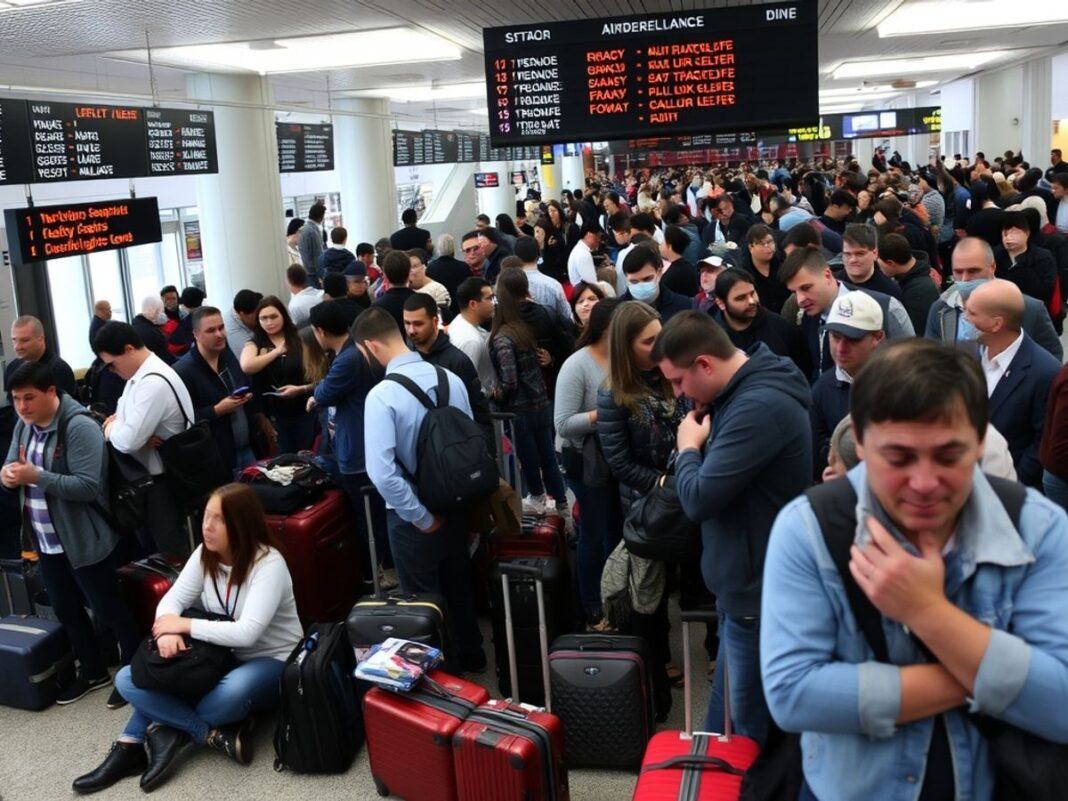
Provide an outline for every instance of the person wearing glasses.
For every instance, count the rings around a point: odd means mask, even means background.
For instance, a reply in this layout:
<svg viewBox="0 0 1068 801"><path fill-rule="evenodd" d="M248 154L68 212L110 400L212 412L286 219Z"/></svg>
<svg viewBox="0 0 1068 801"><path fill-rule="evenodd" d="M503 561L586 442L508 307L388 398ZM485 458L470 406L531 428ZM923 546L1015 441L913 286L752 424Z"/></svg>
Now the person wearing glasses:
<svg viewBox="0 0 1068 801"><path fill-rule="evenodd" d="M761 303L766 308L776 313L781 313L783 306L790 294L788 289L779 280L777 276L781 262L773 229L764 224L755 224L749 228L746 238L746 247L741 256L741 267L751 274Z"/></svg>

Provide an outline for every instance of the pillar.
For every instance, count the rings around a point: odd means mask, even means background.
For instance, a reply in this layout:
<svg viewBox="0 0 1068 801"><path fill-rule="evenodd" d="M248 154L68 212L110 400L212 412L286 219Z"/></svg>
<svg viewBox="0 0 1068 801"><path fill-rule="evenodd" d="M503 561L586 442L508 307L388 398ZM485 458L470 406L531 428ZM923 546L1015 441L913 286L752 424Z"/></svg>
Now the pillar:
<svg viewBox="0 0 1068 801"><path fill-rule="evenodd" d="M573 191L577 189L582 190L585 186L585 172L582 154L576 156L565 156L561 159L562 163L562 188L569 189Z"/></svg>
<svg viewBox="0 0 1068 801"><path fill-rule="evenodd" d="M285 223L281 198L272 92L267 77L246 75L196 74L186 78L189 96L202 100L253 104L257 107L214 106L215 129L220 169L218 174L197 176L196 187L204 254L206 290L210 304L225 309L230 307L237 290L248 288L285 297L284 271L288 264L285 243Z"/></svg>
<svg viewBox="0 0 1068 801"><path fill-rule="evenodd" d="M334 115L335 159L340 178L342 214L350 248L354 249L359 242L375 243L379 238L387 237L400 226L392 151L392 139L388 99L346 98L338 101L336 107L341 110L361 113L357 115Z"/></svg>
<svg viewBox="0 0 1068 801"><path fill-rule="evenodd" d="M498 214L505 213L511 217L515 216L515 189L511 184L509 171L511 164L507 161L496 161L480 163L478 172L498 173L498 186L494 188L477 189L477 203L479 212L487 215L493 220ZM474 179L472 179L472 189L474 189Z"/></svg>
<svg viewBox="0 0 1068 801"><path fill-rule="evenodd" d="M1023 112L1020 123L1021 145L1024 158L1031 164L1046 169L1053 136L1052 111L1053 83L1052 59L1049 55L1023 63ZM996 154L987 154L992 158Z"/></svg>

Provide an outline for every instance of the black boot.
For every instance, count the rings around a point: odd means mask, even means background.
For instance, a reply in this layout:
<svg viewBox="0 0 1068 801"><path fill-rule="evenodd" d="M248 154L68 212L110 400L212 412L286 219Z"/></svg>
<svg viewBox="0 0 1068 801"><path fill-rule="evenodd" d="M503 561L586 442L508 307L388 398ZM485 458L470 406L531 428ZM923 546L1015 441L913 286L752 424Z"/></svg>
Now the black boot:
<svg viewBox="0 0 1068 801"><path fill-rule="evenodd" d="M186 753L192 744L192 739L187 733L165 725L153 725L147 730L146 740L148 751L148 766L140 779L140 786L143 791L150 792L162 784L174 770L182 754Z"/></svg>
<svg viewBox="0 0 1068 801"><path fill-rule="evenodd" d="M221 726L210 731L207 738L207 745L241 765L248 765L252 758L251 739L252 719L249 718L238 724L227 726Z"/></svg>
<svg viewBox="0 0 1068 801"><path fill-rule="evenodd" d="M104 760L96 769L75 779L71 787L78 794L89 794L109 787L122 779L143 773L149 764L143 743L130 743L115 741Z"/></svg>

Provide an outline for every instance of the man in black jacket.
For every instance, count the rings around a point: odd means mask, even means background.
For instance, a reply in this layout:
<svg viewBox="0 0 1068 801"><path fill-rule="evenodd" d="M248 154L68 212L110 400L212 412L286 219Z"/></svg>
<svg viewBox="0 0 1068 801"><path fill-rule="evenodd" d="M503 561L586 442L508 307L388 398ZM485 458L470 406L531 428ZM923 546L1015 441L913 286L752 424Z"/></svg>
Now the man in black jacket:
<svg viewBox="0 0 1068 801"><path fill-rule="evenodd" d="M724 194L707 201L710 212L713 218L713 223L705 226L701 234L702 242L706 245L711 245L719 241L733 242L740 247L745 240L747 231L755 221L751 216L735 210L734 202L729 195Z"/></svg>
<svg viewBox="0 0 1068 801"><path fill-rule="evenodd" d="M410 259L405 251L393 250L386 254L382 262L382 269L390 285L389 289L371 305L385 309L397 322L399 332L404 330L403 312L404 302L414 293L409 286L411 263Z"/></svg>
<svg viewBox="0 0 1068 801"><path fill-rule="evenodd" d="M423 293L415 293L405 301L403 316L405 333L411 347L422 355L424 361L437 365L457 375L466 386L474 420L482 427L491 450L495 450L490 405L482 390L477 371L471 360L463 351L451 344L448 334L439 330L438 307L432 296Z"/></svg>
<svg viewBox="0 0 1068 801"><path fill-rule="evenodd" d="M256 461L252 449L253 425L257 426L266 438L272 442L277 438L273 427L263 412L260 401L249 389L250 381L242 370L237 358L228 347L222 313L219 309L203 305L190 314L195 345L172 366L189 391L195 412L195 421L208 421L224 464L237 471Z"/></svg>
<svg viewBox="0 0 1068 801"><path fill-rule="evenodd" d="M790 358L807 377L811 371L811 359L797 326L792 325L779 315L761 306L752 278L747 272L739 268L728 268L717 277L715 287L715 305L711 315L723 328L734 345L747 353L757 342L764 342L774 354Z"/></svg>
<svg viewBox="0 0 1068 801"><path fill-rule="evenodd" d="M433 252L433 244L429 232L416 226L418 215L414 209L409 208L404 210L401 217L403 227L392 233L389 239L390 246L395 250L400 250L404 251L415 248L425 249L428 253Z"/></svg>
<svg viewBox="0 0 1068 801"><path fill-rule="evenodd" d="M472 275L471 270L465 262L455 258L455 238L450 234L444 234L438 238L438 257L427 265L427 275L433 280L443 285L448 290L451 300L450 307L453 317L460 312L457 300L457 289L462 282Z"/></svg>
<svg viewBox="0 0 1068 801"><path fill-rule="evenodd" d="M667 263L662 280L663 285L673 291L691 298L697 295L700 290L700 281L698 271L694 264L687 260L684 255L692 240L680 226L668 225L664 232L664 241L660 246L661 255Z"/></svg>
<svg viewBox="0 0 1068 801"><path fill-rule="evenodd" d="M623 271L626 278L627 291L621 296L621 300L639 300L653 307L661 315L661 319L664 324L675 314L692 309L693 303L692 298L675 293L662 284L660 280L663 269L662 257L653 243L635 246L623 261Z"/></svg>
<svg viewBox="0 0 1068 801"><path fill-rule="evenodd" d="M356 258L346 246L347 240L347 230L341 226L337 226L330 230L330 246L320 254L317 260L318 275L320 279L333 272L342 273Z"/></svg>

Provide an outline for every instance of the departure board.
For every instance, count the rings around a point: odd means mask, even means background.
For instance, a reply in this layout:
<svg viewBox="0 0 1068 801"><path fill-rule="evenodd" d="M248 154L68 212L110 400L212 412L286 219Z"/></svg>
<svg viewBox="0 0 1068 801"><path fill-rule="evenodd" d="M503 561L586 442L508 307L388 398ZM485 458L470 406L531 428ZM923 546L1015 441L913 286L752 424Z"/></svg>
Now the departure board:
<svg viewBox="0 0 1068 801"><path fill-rule="evenodd" d="M30 101L28 105L31 137L30 149L37 183L87 179L140 177L147 174L147 153L142 108Z"/></svg>
<svg viewBox="0 0 1068 801"><path fill-rule="evenodd" d="M147 197L5 210L5 221L12 264L16 266L23 264L80 255L162 241L157 198Z"/></svg>
<svg viewBox="0 0 1068 801"><path fill-rule="evenodd" d="M483 31L491 142L494 146L549 142L602 140L805 124L818 117L817 9L815 0L797 0L793 2L492 28Z"/></svg>
<svg viewBox="0 0 1068 801"><path fill-rule="evenodd" d="M279 164L279 171L283 173L314 171L328 171L334 169L333 127L329 124L276 123Z"/></svg>
<svg viewBox="0 0 1068 801"><path fill-rule="evenodd" d="M32 165L28 155L29 141L29 126L25 101L0 99L0 185L6 184L29 183L34 179Z"/></svg>
<svg viewBox="0 0 1068 801"><path fill-rule="evenodd" d="M212 111L146 108L144 112L148 154L149 175L155 176L172 174L177 175L218 173L218 165L214 128L214 115Z"/></svg>

